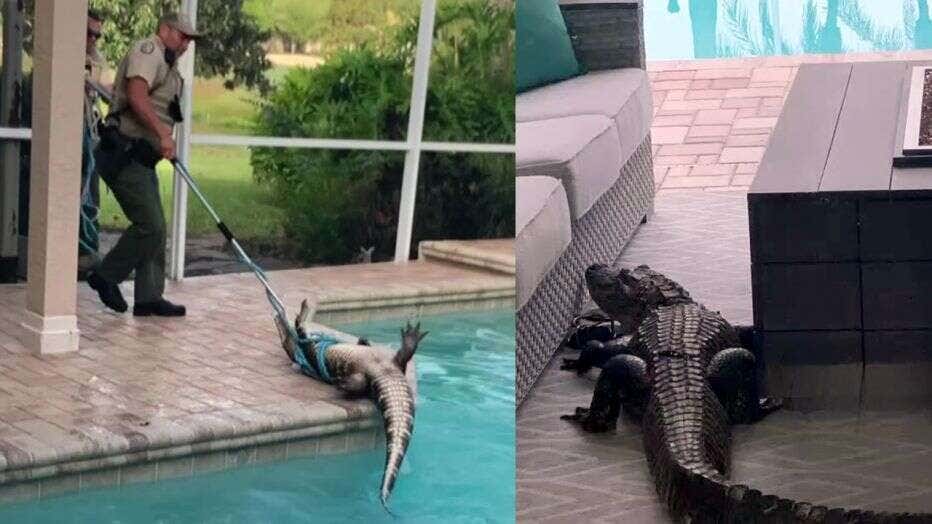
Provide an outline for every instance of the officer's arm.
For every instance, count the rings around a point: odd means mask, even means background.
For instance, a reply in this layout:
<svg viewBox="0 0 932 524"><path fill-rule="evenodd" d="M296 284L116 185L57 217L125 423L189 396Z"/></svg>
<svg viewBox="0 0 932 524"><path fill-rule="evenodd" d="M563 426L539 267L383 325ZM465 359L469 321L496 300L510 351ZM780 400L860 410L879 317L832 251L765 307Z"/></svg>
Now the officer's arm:
<svg viewBox="0 0 932 524"><path fill-rule="evenodd" d="M148 92L148 83L143 79L139 77L128 78L127 89L127 96L129 104L135 114L142 123L159 137L171 136L171 130L163 123L158 118L153 107Z"/></svg>

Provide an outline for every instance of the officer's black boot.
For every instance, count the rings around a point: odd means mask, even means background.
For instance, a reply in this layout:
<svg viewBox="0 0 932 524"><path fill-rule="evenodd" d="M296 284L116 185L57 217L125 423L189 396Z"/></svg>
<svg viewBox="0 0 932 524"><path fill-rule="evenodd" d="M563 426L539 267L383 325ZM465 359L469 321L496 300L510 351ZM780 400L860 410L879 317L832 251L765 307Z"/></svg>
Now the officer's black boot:
<svg viewBox="0 0 932 524"><path fill-rule="evenodd" d="M128 305L123 297L118 285L106 281L94 272L92 271L88 273L87 282L91 288L97 292L101 301L109 308L120 313L124 312L128 309Z"/></svg>
<svg viewBox="0 0 932 524"><path fill-rule="evenodd" d="M134 304L133 313L134 316L168 316L172 317L181 316L185 316L186 312L185 306L174 304L164 299L152 302L138 303Z"/></svg>

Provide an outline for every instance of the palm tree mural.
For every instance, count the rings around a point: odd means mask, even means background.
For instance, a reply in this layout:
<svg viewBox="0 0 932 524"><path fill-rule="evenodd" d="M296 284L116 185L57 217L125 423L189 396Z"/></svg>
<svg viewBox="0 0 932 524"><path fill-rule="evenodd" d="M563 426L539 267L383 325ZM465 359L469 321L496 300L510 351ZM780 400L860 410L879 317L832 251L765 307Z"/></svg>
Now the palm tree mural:
<svg viewBox="0 0 932 524"><path fill-rule="evenodd" d="M802 48L805 53L837 53L842 52L841 31L838 24L839 0L828 0L827 13L824 23L820 23L818 10L813 0L808 0L804 13Z"/></svg>
<svg viewBox="0 0 932 524"><path fill-rule="evenodd" d="M801 34L798 41L791 44L787 42L779 27L781 2L796 2L800 0L668 0L667 10L671 13L679 12L683 3L687 1L691 24L695 58L774 55L804 53L841 53L868 47L878 50L932 49L932 14L929 6L930 0L902 0L902 26L883 26L866 7L879 8L881 0L871 0L865 5L859 0L806 0L803 8ZM882 0L884 9L897 9L895 0Z"/></svg>
<svg viewBox="0 0 932 524"><path fill-rule="evenodd" d="M764 47L761 43L760 33L756 31L746 4L738 0L723 0L721 4L722 19L723 23L717 34L716 47L718 55L722 57L733 56L762 56Z"/></svg>
<svg viewBox="0 0 932 524"><path fill-rule="evenodd" d="M904 49L906 40L905 35L906 31L896 28L884 28L875 23L870 16L866 14L862 8L859 0L839 0L838 18L862 40L870 43L874 49L890 51ZM915 0L905 0L904 4L913 4Z"/></svg>
<svg viewBox="0 0 932 524"><path fill-rule="evenodd" d="M717 14L718 6L718 0L689 0L689 17L692 30L694 58L713 58L718 57L716 46ZM680 12L680 5L679 0L669 0L667 9L669 13L674 14Z"/></svg>
<svg viewBox="0 0 932 524"><path fill-rule="evenodd" d="M713 58L718 56L716 47L718 0L689 0L689 10L691 22L695 58Z"/></svg>
<svg viewBox="0 0 932 524"><path fill-rule="evenodd" d="M930 18L929 8L927 0L918 0L918 10L912 36L913 48L918 49L927 49L932 48L932 22Z"/></svg>
<svg viewBox="0 0 932 524"><path fill-rule="evenodd" d="M718 27L716 46L718 56L755 56L785 54L793 54L793 48L786 42L775 28L774 21L778 18L779 4L771 0L757 0L756 20L747 6L748 2L737 0L719 0L715 3L721 6L722 22Z"/></svg>

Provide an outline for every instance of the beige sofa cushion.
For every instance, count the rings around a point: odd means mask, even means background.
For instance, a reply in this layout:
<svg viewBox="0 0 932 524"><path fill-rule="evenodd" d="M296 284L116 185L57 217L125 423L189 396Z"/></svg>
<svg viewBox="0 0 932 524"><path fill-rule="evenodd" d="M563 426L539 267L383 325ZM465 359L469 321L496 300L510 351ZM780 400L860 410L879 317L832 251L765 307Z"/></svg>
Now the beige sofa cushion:
<svg viewBox="0 0 932 524"><path fill-rule="evenodd" d="M588 114L602 115L614 120L620 139L622 163L626 162L649 133L652 116L652 101L648 76L643 69L627 68L592 72L585 75L523 93L516 98L516 122L525 122Z"/></svg>
<svg viewBox="0 0 932 524"><path fill-rule="evenodd" d="M549 176L561 181L567 194L572 220L579 220L618 179L622 163L618 133L611 119L601 115L580 115L526 122L516 123L516 167L518 176Z"/></svg>
<svg viewBox="0 0 932 524"><path fill-rule="evenodd" d="M516 230L515 253L518 263L516 279L517 291L517 306L519 310L528 302L534 290L552 268L570 243L571 239L569 210L565 192L560 182L554 178L538 176L529 176L516 178Z"/></svg>

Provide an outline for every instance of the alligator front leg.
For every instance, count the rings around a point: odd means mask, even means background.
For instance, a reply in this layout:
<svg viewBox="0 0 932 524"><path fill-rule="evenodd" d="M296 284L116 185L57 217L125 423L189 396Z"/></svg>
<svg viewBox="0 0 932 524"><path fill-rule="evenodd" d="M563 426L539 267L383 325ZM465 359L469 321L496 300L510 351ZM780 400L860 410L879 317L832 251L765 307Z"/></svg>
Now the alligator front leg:
<svg viewBox="0 0 932 524"><path fill-rule="evenodd" d="M414 326L407 322L405 328L401 330L401 347L394 357L394 361L404 373L407 363L414 354L420 342L428 333L428 331L420 332L420 323L419 322Z"/></svg>
<svg viewBox="0 0 932 524"><path fill-rule="evenodd" d="M560 370L576 370L577 374L581 375L586 373L593 367L603 368L610 359L620 354L631 353L628 347L620 337L603 343L604 342L593 340L589 341L576 359L564 358Z"/></svg>
<svg viewBox="0 0 932 524"><path fill-rule="evenodd" d="M622 354L614 357L606 363L597 381L591 403L589 408L577 407L574 414L561 416L562 419L580 423L584 430L590 432L603 432L615 429L623 401L633 407L643 403L649 389L646 373L647 367L643 359L629 354Z"/></svg>
<svg viewBox="0 0 932 524"><path fill-rule="evenodd" d="M733 424L754 422L781 407L781 403L777 400L759 397L759 391L756 375L756 358L747 348L727 348L714 355L707 370L709 384L724 408Z"/></svg>

